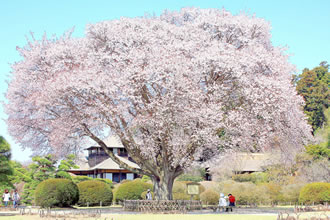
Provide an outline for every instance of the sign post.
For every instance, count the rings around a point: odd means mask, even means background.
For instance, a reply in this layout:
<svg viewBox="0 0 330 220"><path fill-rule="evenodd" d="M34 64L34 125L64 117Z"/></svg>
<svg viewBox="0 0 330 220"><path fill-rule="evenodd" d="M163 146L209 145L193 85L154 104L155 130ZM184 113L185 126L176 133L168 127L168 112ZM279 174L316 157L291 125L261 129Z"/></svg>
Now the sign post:
<svg viewBox="0 0 330 220"><path fill-rule="evenodd" d="M191 197L191 201L194 195L198 195L199 193L199 188L200 184L199 183L191 182L193 183L188 183L187 186L187 191L188 195L192 196Z"/></svg>

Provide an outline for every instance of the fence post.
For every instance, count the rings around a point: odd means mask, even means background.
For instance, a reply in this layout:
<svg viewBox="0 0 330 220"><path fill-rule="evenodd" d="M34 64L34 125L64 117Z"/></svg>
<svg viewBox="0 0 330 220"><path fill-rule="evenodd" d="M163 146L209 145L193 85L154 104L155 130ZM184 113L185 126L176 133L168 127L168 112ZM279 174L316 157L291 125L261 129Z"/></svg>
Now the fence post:
<svg viewBox="0 0 330 220"><path fill-rule="evenodd" d="M100 207L102 207L102 201L100 201Z"/></svg>
<svg viewBox="0 0 330 220"><path fill-rule="evenodd" d="M87 202L87 207L89 207L89 202Z"/></svg>

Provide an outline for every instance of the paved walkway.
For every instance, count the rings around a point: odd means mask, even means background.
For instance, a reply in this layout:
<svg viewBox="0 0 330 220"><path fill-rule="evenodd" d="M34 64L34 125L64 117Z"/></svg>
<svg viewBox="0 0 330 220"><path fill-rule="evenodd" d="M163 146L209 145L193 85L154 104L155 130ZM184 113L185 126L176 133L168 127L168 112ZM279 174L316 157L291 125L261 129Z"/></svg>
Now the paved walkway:
<svg viewBox="0 0 330 220"><path fill-rule="evenodd" d="M293 208L283 208L261 207L259 208L235 208L234 207L233 212L222 212L220 213L219 211L215 212L213 210L209 209L198 210L192 211L187 212L187 214L194 214L198 215L203 214L229 214L227 215L236 214L277 214L280 212L284 213L293 212ZM91 211L92 212L100 210L102 214L138 214L141 212L126 211L122 210L124 209L120 207L94 207L96 208L76 209L57 209L55 210L60 210L60 212L69 212L81 210L83 212ZM15 215L19 214L19 211L5 210L7 211L3 210L0 209L0 216L6 216ZM37 209L33 209L33 213L37 213L38 211ZM26 212L28 212L27 209Z"/></svg>

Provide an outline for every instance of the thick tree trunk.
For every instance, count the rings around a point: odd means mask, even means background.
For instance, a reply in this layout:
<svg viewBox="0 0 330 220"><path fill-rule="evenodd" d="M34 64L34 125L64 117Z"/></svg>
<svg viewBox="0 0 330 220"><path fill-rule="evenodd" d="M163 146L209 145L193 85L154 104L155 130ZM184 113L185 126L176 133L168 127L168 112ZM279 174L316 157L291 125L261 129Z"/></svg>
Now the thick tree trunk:
<svg viewBox="0 0 330 220"><path fill-rule="evenodd" d="M163 176L159 177L152 177L152 181L154 185L154 189L153 189L156 201L157 200L171 200L173 199L172 194L172 190L175 177L174 173L168 172L165 171Z"/></svg>

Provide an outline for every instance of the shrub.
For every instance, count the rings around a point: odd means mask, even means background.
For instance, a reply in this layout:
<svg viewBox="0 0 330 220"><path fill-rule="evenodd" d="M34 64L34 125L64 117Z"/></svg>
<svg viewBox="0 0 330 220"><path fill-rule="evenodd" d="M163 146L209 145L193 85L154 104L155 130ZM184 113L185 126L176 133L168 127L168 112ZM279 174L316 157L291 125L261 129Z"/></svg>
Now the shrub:
<svg viewBox="0 0 330 220"><path fill-rule="evenodd" d="M191 196L185 193L177 192L175 192L171 195L173 196L173 200L190 200L191 198Z"/></svg>
<svg viewBox="0 0 330 220"><path fill-rule="evenodd" d="M268 182L268 177L267 173L261 172L257 172L250 174L252 177L253 183L255 183L255 184Z"/></svg>
<svg viewBox="0 0 330 220"><path fill-rule="evenodd" d="M43 207L68 207L77 203L79 199L79 191L77 185L72 182L71 180L65 179L49 179L42 182L37 186L35 194L35 199L36 205Z"/></svg>
<svg viewBox="0 0 330 220"><path fill-rule="evenodd" d="M175 181L173 186L172 191L174 193L184 193L185 195L186 191L186 184L183 182L179 181Z"/></svg>
<svg viewBox="0 0 330 220"><path fill-rule="evenodd" d="M226 195L230 193L234 195L236 197L237 203L243 205L247 205L256 204L258 201L259 192L257 195L256 191L256 187L255 184L251 183L236 183L230 187L229 188L224 190L224 194Z"/></svg>
<svg viewBox="0 0 330 220"><path fill-rule="evenodd" d="M232 179L237 182L251 182L256 184L260 183L264 183L268 181L268 177L266 173L256 172L257 173L247 174L239 174L232 176Z"/></svg>
<svg viewBox="0 0 330 220"><path fill-rule="evenodd" d="M114 186L113 182L109 179L97 178L92 179L95 180L100 181L106 183L112 190L114 187Z"/></svg>
<svg viewBox="0 0 330 220"><path fill-rule="evenodd" d="M241 205L259 205L257 204L261 202L259 201L265 202L265 203L270 201L269 195L267 192L267 188L264 184L262 185L256 185L250 182L241 182L243 183L232 181L224 181L226 182L221 182L219 186L220 192L224 193L226 195L230 193L234 195L238 204Z"/></svg>
<svg viewBox="0 0 330 220"><path fill-rule="evenodd" d="M211 189L207 189L207 190L200 194L200 200L205 204L215 205L218 204L219 198L219 193L218 193L215 191Z"/></svg>
<svg viewBox="0 0 330 220"><path fill-rule="evenodd" d="M254 182L253 176L249 174L237 174L233 176L232 175L232 179L237 182Z"/></svg>
<svg viewBox="0 0 330 220"><path fill-rule="evenodd" d="M299 195L300 191L304 185L305 184L291 184L283 186L282 185L281 195L282 193L283 202L288 202L297 203L299 200Z"/></svg>
<svg viewBox="0 0 330 220"><path fill-rule="evenodd" d="M105 183L108 184L111 189L115 188L114 187L113 183L112 181L108 179L98 178L94 178L86 176L75 176L72 180L75 184L79 184L81 182L89 180L97 180Z"/></svg>
<svg viewBox="0 0 330 220"><path fill-rule="evenodd" d="M206 175L206 171L205 168L197 167L192 167L184 173L177 177L177 180L180 181L186 181L199 182L203 181Z"/></svg>
<svg viewBox="0 0 330 220"><path fill-rule="evenodd" d="M143 175L142 180L143 182L147 182L152 180L151 179L149 176Z"/></svg>
<svg viewBox="0 0 330 220"><path fill-rule="evenodd" d="M327 142L322 143L317 145L310 145L306 147L306 153L314 157L312 158L315 159L315 160L324 158L329 159L330 157L330 149Z"/></svg>
<svg viewBox="0 0 330 220"><path fill-rule="evenodd" d="M79 184L81 182L88 180L93 180L93 178L92 177L84 176L74 176L72 180L75 184Z"/></svg>
<svg viewBox="0 0 330 220"><path fill-rule="evenodd" d="M321 203L330 202L330 183L317 182L315 183L311 183L306 185L301 189L299 197L299 202L306 203L306 204L317 203Z"/></svg>
<svg viewBox="0 0 330 220"><path fill-rule="evenodd" d="M79 192L80 196L78 204L81 205L87 205L88 202L90 206L92 206L99 205L101 201L104 206L111 205L113 196L112 193L110 186L104 182L97 180L88 180L86 181L81 182L78 184Z"/></svg>
<svg viewBox="0 0 330 220"><path fill-rule="evenodd" d="M199 183L202 184L205 189L208 190L206 189L211 189L217 192L219 192L219 182L211 181L204 181Z"/></svg>
<svg viewBox="0 0 330 220"><path fill-rule="evenodd" d="M120 185L116 190L115 194L116 202L120 201L129 200L137 200L142 199L141 194L148 189L152 189L153 188L152 184L146 183L144 182L140 179L136 179L134 180L125 182L121 184Z"/></svg>
<svg viewBox="0 0 330 220"><path fill-rule="evenodd" d="M183 174L178 177L178 181L186 181L199 182L204 180L203 177L199 176L197 176L189 174Z"/></svg>
<svg viewBox="0 0 330 220"><path fill-rule="evenodd" d="M269 183L262 184L266 187L267 193L269 196L272 203L277 203L282 200L283 200L281 192L281 186L278 184L273 182L269 182Z"/></svg>
<svg viewBox="0 0 330 220"><path fill-rule="evenodd" d="M112 188L113 200L113 204L118 204L118 200L116 199L117 191L120 185L121 184L115 184L113 190Z"/></svg>

